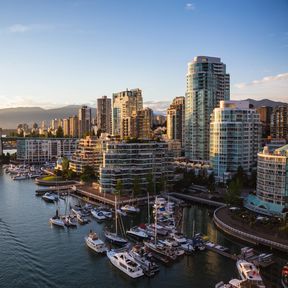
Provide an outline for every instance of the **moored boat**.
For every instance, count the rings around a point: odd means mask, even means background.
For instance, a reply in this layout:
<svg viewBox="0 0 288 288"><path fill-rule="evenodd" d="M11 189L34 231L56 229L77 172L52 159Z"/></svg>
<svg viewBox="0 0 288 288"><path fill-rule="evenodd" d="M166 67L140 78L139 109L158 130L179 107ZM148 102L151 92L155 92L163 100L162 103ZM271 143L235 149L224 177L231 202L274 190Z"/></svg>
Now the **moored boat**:
<svg viewBox="0 0 288 288"><path fill-rule="evenodd" d="M97 236L96 232L92 232L92 230L91 229L87 237L85 237L85 239L86 245L94 251L98 253L104 253L108 250L107 249L103 241Z"/></svg>
<svg viewBox="0 0 288 288"><path fill-rule="evenodd" d="M120 208L122 212L123 211L127 213L136 213L140 212L140 209L134 206L130 205L126 204L128 205L125 205Z"/></svg>
<svg viewBox="0 0 288 288"><path fill-rule="evenodd" d="M281 281L283 288L288 288L288 263L283 267L282 272L282 277Z"/></svg>
<svg viewBox="0 0 288 288"><path fill-rule="evenodd" d="M127 275L131 277L132 278L136 278L140 277L144 275L143 270L137 262L126 252L120 252L118 253L112 250L108 252L107 251L107 256L112 264Z"/></svg>
<svg viewBox="0 0 288 288"><path fill-rule="evenodd" d="M149 238L149 237L145 231L144 231L136 226L137 227L133 227L126 231L127 236L133 237L134 238L138 240L144 240Z"/></svg>
<svg viewBox="0 0 288 288"><path fill-rule="evenodd" d="M236 262L236 267L237 265L238 272L242 280L249 280L250 283L254 285L258 285L256 286L260 288L265 288L265 287L262 280L261 275L260 275L258 270L254 264L249 262L241 259Z"/></svg>
<svg viewBox="0 0 288 288"><path fill-rule="evenodd" d="M54 216L49 220L51 224L55 225L56 226L64 228L65 224L63 220L59 215L58 209L57 208L56 212L55 216Z"/></svg>
<svg viewBox="0 0 288 288"><path fill-rule="evenodd" d="M59 200L58 196L53 193L47 192L42 196L42 199L46 201L47 202L54 203L54 202Z"/></svg>

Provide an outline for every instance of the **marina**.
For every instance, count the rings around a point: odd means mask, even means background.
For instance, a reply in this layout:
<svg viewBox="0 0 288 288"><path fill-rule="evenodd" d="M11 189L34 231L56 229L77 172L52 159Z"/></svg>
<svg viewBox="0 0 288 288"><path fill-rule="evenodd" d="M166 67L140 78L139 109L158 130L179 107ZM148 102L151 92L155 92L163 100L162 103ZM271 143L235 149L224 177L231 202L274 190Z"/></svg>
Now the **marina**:
<svg viewBox="0 0 288 288"><path fill-rule="evenodd" d="M210 287L208 283L217 283L221 280L228 282L232 277L237 279L236 261L222 256L220 251L225 252L221 247L229 248L229 253L238 255L241 248L241 246L233 244L231 247L231 242L227 240L224 236L215 229L211 219L209 217L208 209L193 207L189 208L181 208L182 212L181 220L177 226L183 234L179 233L174 233L173 240L185 243L184 234L191 240L195 232L201 232L201 235L207 235L211 243L217 243L214 249L218 249L217 253L206 247L206 251L195 251L191 250L190 256L176 256L176 258L181 257L176 261L172 258L167 263L167 257L158 253L158 248L166 242L167 245L174 245L172 240L171 242L166 237L158 236L159 240L164 241L164 242L157 242L157 247L156 251L150 251L151 260L138 254L139 258L141 256L138 260L149 261L158 265L157 273L153 273L143 269L143 274L150 277L153 275L152 283L148 282L147 283L148 277L141 277L141 279L137 280L137 284L141 287L153 285L152 287L158 283L165 283L165 281L171 282L176 283L173 287L177 287L177 280L179 276L183 278L181 287L190 287L191 283L195 283L199 285L207 281L207 287ZM84 205L83 201L81 207L77 206L80 201L76 198L69 196L70 202L77 216L79 215L90 220L89 224L83 225L78 224L78 228L74 230L65 227L64 229L54 225L49 228L48 222L51 217L55 216L56 204L51 203L47 203L40 198L35 196L34 192L36 187L31 180L22 182L19 188L21 187L21 191L17 192L17 187L21 182L15 182L7 175L2 175L0 179L2 182L11 184L14 189L5 189L5 193L9 193L10 197L24 197L21 201L29 205L30 201L33 206L35 211L32 215L37 212L37 218L38 225L34 224L39 230L41 237L45 237L45 243L51 242L58 246L60 250L57 249L58 253L63 256L64 251L68 252L67 248L63 248L68 245L69 249L74 253L80 257L82 265L87 269L86 262L88 260L94 262L95 267L91 266L88 271L96 269L100 271L104 269L111 277L115 281L116 278L119 283L118 287L134 285L124 277L130 277L121 271L118 274L116 268L111 270L107 257L99 258L95 252L90 248L84 249L87 245L84 238L88 236L90 229L96 232L98 238L103 240L105 239L104 235L106 227L110 227L111 231L116 228L114 223L113 225L113 219L103 222L98 222L94 220L88 214L83 216L80 212L82 212L84 207L91 209L95 205ZM143 223L143 221L147 221L147 206L141 206L140 213L135 213L122 217L124 228L126 232L133 228L138 227L139 223ZM213 271L217 271L217 274L210 274L208 269L208 279L200 278L200 269L197 273L197 268L196 263L203 266L206 260L211 264L211 262L207 259L214 259L215 262L217 258L217 263L222 263L220 268L213 265ZM67 196L62 199L60 198L57 205L60 207L59 216L68 214L64 212L67 206L66 201ZM16 225L22 232L23 236L30 238L30 243L34 243L32 247L37 249L36 241L32 241L36 234L29 232L29 228L27 231L23 231ZM83 270L82 273L88 277L88 282L77 273L77 279L73 279L77 284L80 280L85 283L89 283L89 279L91 279L92 273L90 277ZM3 220L9 223L16 215L9 215L1 218ZM57 283L61 288L60 279L50 276L51 280L56 281L52 286L47 285L47 287L51 287ZM49 273L46 269L44 263L38 258L39 265L44 265L43 270L45 273ZM152 236L155 232L155 228L158 229L158 226L151 226ZM109 285L109 279L105 279L103 285ZM173 225L166 225L167 229L173 229ZM87 249L91 250L95 254L87 253ZM132 251L136 252L135 249L130 250L131 245L127 251L127 252ZM76 256L71 255L68 257L73 260ZM38 249L41 255L46 252ZM171 202L171 198L169 201L166 197L165 202ZM186 271L190 271L189 274L182 274ZM101 205L97 204L97 209L101 208ZM21 209L16 213L23 213ZM70 266L71 268L67 268L69 272L70 270L74 266ZM124 247L122 252L125 252L126 247ZM53 254L53 255L57 260L57 255ZM3 189L1 189L2 197L3 195ZM157 218L161 219L159 213ZM42 283L46 281L41 278ZM51 251L52 246L47 250ZM150 244L150 248L154 248ZM266 286L270 288L274 286ZM3 229L3 224L0 228ZM58 263L61 263L60 258ZM68 279L68 282L73 281ZM151 223L153 220L151 216ZM71 260L68 261L72 264ZM151 243L154 243L152 239ZM186 219L191 219L190 221ZM45 257L50 257L46 255Z"/></svg>

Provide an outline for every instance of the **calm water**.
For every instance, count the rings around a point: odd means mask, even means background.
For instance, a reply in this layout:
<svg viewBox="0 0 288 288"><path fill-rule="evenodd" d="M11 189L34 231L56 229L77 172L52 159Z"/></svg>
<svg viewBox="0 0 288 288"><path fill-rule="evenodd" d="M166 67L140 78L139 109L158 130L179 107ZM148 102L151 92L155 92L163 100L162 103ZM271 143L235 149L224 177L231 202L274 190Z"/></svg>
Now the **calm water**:
<svg viewBox="0 0 288 288"><path fill-rule="evenodd" d="M31 288L36 287L91 287L190 287L203 288L212 287L221 280L228 281L237 274L234 262L212 252L199 252L191 256L186 256L170 267L161 266L160 273L151 279L145 278L134 280L125 275L112 265L105 256L99 256L91 251L85 246L84 239L90 228L96 230L102 237L104 224L99 224L93 220L90 224L69 230L49 226L48 219L55 214L55 204L48 204L38 197L34 196L36 186L31 180L17 181L11 180L10 176L4 174L0 167L0 287L27 287ZM193 227L193 218L195 222L195 231L208 234L211 240L216 241L239 252L239 245L228 240L218 231L214 227L206 209L193 206L184 210L184 220L182 227L183 231L191 236ZM127 227L141 220L136 218L130 218L125 221ZM63 212L65 206L64 201L60 200ZM142 216L137 217L145 218L144 210Z"/></svg>

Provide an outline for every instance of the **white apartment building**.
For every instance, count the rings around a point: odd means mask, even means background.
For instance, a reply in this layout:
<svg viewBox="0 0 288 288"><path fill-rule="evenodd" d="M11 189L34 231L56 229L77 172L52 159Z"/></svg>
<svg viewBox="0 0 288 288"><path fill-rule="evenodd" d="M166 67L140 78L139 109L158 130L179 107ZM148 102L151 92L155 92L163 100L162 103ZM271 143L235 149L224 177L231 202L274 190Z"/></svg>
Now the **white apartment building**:
<svg viewBox="0 0 288 288"><path fill-rule="evenodd" d="M270 149L265 145L263 152L258 153L257 174L257 188L256 195L249 195L245 202L245 207L262 214L271 215L283 215L288 212L288 145L286 145L277 149L272 153L268 150Z"/></svg>
<svg viewBox="0 0 288 288"><path fill-rule="evenodd" d="M256 167L257 157L257 153L259 152L261 141L261 123L259 119L259 115L255 109L249 109L249 101L220 101L220 107L213 110L210 123L210 160L215 176L219 181L224 182L236 172L240 165L246 173L249 173L253 167Z"/></svg>
<svg viewBox="0 0 288 288"><path fill-rule="evenodd" d="M154 180L155 185L161 181L165 181L168 186L172 178L171 163L172 159L168 150L168 145L164 142L158 142L152 141L132 143L121 141L123 142L113 142L107 143L105 152L103 150L103 162L100 168L100 191L103 193L112 193L116 187L117 180L121 180L123 193L127 192L130 193L133 188L133 183L136 176L142 189L145 190L147 185L147 176L151 173Z"/></svg>
<svg viewBox="0 0 288 288"><path fill-rule="evenodd" d="M44 163L48 161L54 161L58 159L58 157L62 157L64 156L70 159L75 151L77 146L78 139L64 138L48 138L44 139L38 138L25 138L17 140L17 160L23 161L26 163L32 163L39 164Z"/></svg>

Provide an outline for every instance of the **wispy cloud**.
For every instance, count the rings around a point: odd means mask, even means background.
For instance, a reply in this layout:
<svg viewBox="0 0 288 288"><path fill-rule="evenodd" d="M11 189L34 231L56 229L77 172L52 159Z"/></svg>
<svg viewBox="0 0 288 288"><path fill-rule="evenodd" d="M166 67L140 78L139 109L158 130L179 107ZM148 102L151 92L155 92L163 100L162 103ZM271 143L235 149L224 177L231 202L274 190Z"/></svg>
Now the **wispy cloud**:
<svg viewBox="0 0 288 288"><path fill-rule="evenodd" d="M55 26L51 25L41 24L14 24L4 28L0 29L1 34L2 33L9 34L16 34L32 32L36 32L51 31L55 29Z"/></svg>
<svg viewBox="0 0 288 288"><path fill-rule="evenodd" d="M19 24L15 24L7 28L7 31L11 33L23 33L28 31L31 30L31 27L30 27L26 25Z"/></svg>
<svg viewBox="0 0 288 288"><path fill-rule="evenodd" d="M194 11L196 9L195 4L191 3L186 3L185 8L186 10L190 11Z"/></svg>
<svg viewBox="0 0 288 288"><path fill-rule="evenodd" d="M234 87L240 89L245 88L249 86L254 86L268 83L281 80L288 80L288 73L283 73L273 76L268 76L261 78L263 79L256 80L246 83L238 83L234 85Z"/></svg>

